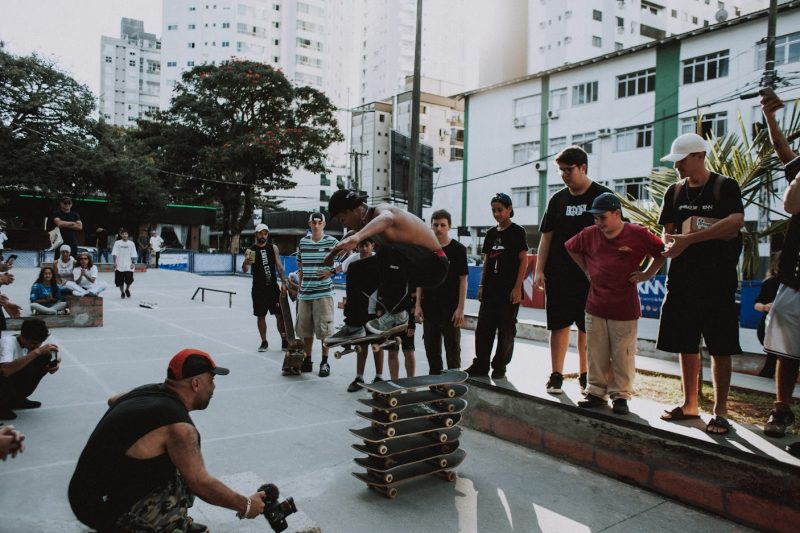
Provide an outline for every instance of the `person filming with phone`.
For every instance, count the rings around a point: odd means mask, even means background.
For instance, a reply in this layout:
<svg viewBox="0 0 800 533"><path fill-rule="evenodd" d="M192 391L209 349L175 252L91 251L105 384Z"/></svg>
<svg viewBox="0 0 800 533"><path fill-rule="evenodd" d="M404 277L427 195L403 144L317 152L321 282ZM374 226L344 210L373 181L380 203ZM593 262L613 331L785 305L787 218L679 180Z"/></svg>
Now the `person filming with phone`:
<svg viewBox="0 0 800 533"><path fill-rule="evenodd" d="M46 374L53 374L58 371L61 360L58 354L58 346L51 343L44 343L50 334L44 320L33 318L24 320L19 335L0 337L0 420L11 420L17 417L13 409L31 409L40 407L42 403L28 399Z"/></svg>

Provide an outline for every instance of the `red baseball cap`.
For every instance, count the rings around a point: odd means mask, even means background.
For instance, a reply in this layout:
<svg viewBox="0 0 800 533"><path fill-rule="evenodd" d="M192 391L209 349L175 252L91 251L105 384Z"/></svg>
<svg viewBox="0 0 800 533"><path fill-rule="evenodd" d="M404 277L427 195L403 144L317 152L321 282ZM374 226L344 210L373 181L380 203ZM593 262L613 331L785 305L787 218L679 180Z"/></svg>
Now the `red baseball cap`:
<svg viewBox="0 0 800 533"><path fill-rule="evenodd" d="M168 365L167 378L174 380L181 380L208 372L217 375L225 375L229 374L229 369L217 366L209 354L200 350L192 348L186 348L175 354Z"/></svg>

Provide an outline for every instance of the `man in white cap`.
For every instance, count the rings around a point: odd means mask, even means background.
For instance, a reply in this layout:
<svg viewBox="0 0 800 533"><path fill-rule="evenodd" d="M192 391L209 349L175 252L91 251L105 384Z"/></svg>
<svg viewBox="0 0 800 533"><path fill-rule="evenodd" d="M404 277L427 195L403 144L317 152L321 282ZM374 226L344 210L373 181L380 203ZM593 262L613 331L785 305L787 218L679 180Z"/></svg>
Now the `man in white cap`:
<svg viewBox="0 0 800 533"><path fill-rule="evenodd" d="M742 238L739 231L744 225L743 207L739 185L734 179L711 172L706 166L707 142L699 135L690 133L679 136L672 144L671 151L662 161L672 161L680 179L668 188L664 196L659 222L663 227L666 246L663 255L671 260L668 272L666 297L662 307L657 349L680 354L684 403L663 414L661 419L674 421L699 418L698 390L697 384L700 368L700 339L702 335L712 358L712 372L714 388L713 416L705 429L710 434L727 434L731 428L727 418L727 400L731 375L731 355L740 353L738 315L735 298L738 283L737 266L742 247Z"/></svg>
<svg viewBox="0 0 800 533"><path fill-rule="evenodd" d="M246 273L253 264L253 281L251 291L253 306L253 313L257 318L257 327L262 341L257 351L264 352L268 350L266 314L271 313L275 316L278 330L281 334L283 350L287 347L285 328L280 306L280 289L277 283L278 276L286 287L286 279L281 261L276 246L268 244L269 227L265 224L261 223L255 227L255 243L246 250L245 259L242 265L242 271Z"/></svg>

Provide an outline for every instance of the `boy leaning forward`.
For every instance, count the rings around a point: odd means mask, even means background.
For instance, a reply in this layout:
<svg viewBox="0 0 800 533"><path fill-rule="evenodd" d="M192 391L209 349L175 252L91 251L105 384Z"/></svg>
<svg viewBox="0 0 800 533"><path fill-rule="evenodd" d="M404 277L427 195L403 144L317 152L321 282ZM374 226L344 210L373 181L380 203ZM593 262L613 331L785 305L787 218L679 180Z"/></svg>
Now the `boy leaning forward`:
<svg viewBox="0 0 800 533"><path fill-rule="evenodd" d="M635 373L635 353L640 305L636 283L648 280L658 272L665 259L661 254L664 242L645 228L623 221L620 200L612 193L603 193L595 199L589 212L594 216L595 225L584 229L565 243L568 253L589 278L591 283L586 305L588 384L586 398L577 404L585 409L606 405L609 396L613 403L613 412L626 415L629 411L627 402L631 398ZM646 271L640 271L640 265L649 256L651 260Z"/></svg>

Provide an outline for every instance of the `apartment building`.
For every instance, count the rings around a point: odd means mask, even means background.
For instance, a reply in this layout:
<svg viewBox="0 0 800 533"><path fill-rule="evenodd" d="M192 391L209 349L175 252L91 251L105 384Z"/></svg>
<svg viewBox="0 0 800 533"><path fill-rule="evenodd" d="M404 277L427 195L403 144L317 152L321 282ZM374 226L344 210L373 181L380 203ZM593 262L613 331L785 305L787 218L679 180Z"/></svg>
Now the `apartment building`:
<svg viewBox="0 0 800 533"><path fill-rule="evenodd" d="M769 0L671 0L667 2L660 0L528 0L528 73L534 73L581 61L590 58L705 27L768 7Z"/></svg>
<svg viewBox="0 0 800 533"><path fill-rule="evenodd" d="M100 115L106 122L120 126L134 126L136 121L147 113L158 110L160 98L161 44L155 34L145 32L143 21L122 17L121 24L120 37L101 36L101 49L99 111Z"/></svg>
<svg viewBox="0 0 800 533"><path fill-rule="evenodd" d="M460 95L465 99L464 165L459 195L454 196L452 187L434 193L434 204L452 206L455 224L469 229L473 237L494 223L486 202L499 190L512 194L517 222L528 228L534 238L548 198L563 185L552 157L568 144L581 144L589 153L589 177L622 193L647 202L647 177L678 134L694 130L699 113L704 131L719 136L739 130L739 117L747 129L762 119L757 99L740 100L739 95L757 90L763 71L768 13L764 10L711 26L609 54L566 67L545 71ZM780 95L790 103L785 112L790 117L800 97L800 1L781 3L777 24L776 59ZM753 228L759 216L757 207L749 206L745 212L746 225ZM771 208L780 213L783 204L773 199ZM463 240L474 249L478 244L475 237Z"/></svg>

